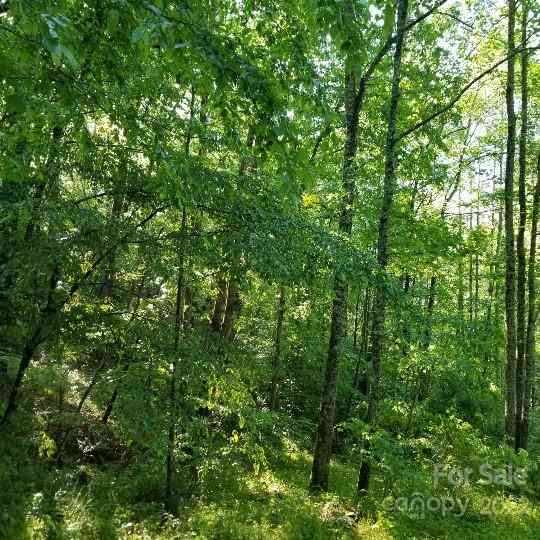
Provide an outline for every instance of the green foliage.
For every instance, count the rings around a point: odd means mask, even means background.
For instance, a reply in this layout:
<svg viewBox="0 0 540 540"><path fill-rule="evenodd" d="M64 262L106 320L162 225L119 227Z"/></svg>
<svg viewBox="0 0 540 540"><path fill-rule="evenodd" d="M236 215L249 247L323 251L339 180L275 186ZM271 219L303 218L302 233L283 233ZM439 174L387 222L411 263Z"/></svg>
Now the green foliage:
<svg viewBox="0 0 540 540"><path fill-rule="evenodd" d="M393 47L386 51L366 81L361 77L395 30L396 4L389 1L339 0L261 1L0 0L0 415L11 413L0 431L0 538L86 539L161 538L537 538L540 517L535 505L540 495L539 412L531 411L529 451L514 452L504 445L504 281L501 178L504 119L499 117L501 92L499 76L481 79L483 85L395 145L396 186L388 223L389 261L383 271L377 256L381 213ZM498 6L464 3L425 18L407 31L397 122L398 135L440 109L476 74L506 53ZM347 324L337 377L336 426L329 494L309 494L307 487L325 377L337 279L347 283ZM368 423L368 390L375 376L371 364L374 302L385 300L380 394L376 416ZM400 499L418 496L464 498L470 503L461 517L389 507ZM526 469L525 484L486 482L479 471L484 462L498 470ZM367 82L357 121L344 115L346 79L358 93L360 81ZM351 141L350 125L355 125L354 189L346 193L343 150ZM433 483L433 468L471 468L470 481ZM356 498L357 473L362 460L370 463L374 475L368 495ZM530 57L531 125L538 119L538 64ZM409 20L423 15L433 4L411 3ZM354 221L348 237L340 226L350 203ZM482 511L487 497L502 509L491 516ZM532 174L537 144L530 139L528 163ZM535 180L528 173L527 188L530 195ZM529 4L533 23L539 7ZM275 297L284 290L283 306Z"/></svg>

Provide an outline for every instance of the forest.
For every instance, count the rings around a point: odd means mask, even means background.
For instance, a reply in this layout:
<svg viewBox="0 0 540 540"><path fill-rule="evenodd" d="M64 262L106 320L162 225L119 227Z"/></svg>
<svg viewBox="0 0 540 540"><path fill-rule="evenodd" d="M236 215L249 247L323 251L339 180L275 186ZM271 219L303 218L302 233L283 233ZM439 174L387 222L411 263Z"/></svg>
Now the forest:
<svg viewBox="0 0 540 540"><path fill-rule="evenodd" d="M540 413L536 345L540 295L537 277L540 195L540 5L536 0L0 0L0 540L341 539L540 539Z"/></svg>

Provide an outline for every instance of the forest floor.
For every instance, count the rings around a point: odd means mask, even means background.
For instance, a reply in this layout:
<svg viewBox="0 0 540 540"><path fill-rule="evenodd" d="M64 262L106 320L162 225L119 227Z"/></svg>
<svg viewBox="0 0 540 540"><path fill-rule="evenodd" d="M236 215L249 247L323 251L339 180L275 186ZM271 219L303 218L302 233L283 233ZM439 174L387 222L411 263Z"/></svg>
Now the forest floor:
<svg viewBox="0 0 540 540"><path fill-rule="evenodd" d="M165 513L158 500L162 471L136 463L129 465L92 465L59 467L46 457L46 443L40 460L31 455L30 445L21 449L20 437L8 436L0 440L0 537L12 540L27 538L60 539L218 539L222 540L257 539L429 539L538 539L540 535L540 509L525 499L498 495L492 515L481 513L482 493L471 489L467 495L471 503L463 516L435 511L415 512L374 510L369 517L356 521L353 500L356 466L334 460L331 471L332 493L316 496L310 495L307 488L311 456L290 440L285 440L280 452L274 452L268 467L256 474L240 463L217 471L200 480L195 492L178 500L178 511L175 516Z"/></svg>

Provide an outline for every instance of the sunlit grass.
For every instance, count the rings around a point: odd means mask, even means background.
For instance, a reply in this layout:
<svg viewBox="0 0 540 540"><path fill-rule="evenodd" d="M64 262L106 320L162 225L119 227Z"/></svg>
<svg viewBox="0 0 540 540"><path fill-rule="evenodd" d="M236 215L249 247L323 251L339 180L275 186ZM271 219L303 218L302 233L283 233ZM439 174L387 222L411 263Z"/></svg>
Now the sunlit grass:
<svg viewBox="0 0 540 540"><path fill-rule="evenodd" d="M179 499L175 516L165 513L160 497L161 478L159 469L149 468L143 482L140 474L145 471L145 463L139 464L136 469L85 467L88 485L81 485L73 473L51 468L44 462L37 464L21 456L15 459L20 462L19 474L7 474L4 460L4 478L10 478L17 506L25 510L10 525L8 538L96 540L121 539L218 539L222 540L263 539L372 539L376 540L449 539L537 539L540 528L540 510L526 498L513 499L501 493L491 495L496 501L498 511L492 515L483 515L482 509L487 492L480 487L471 486L458 492L459 496L467 496L470 505L463 517L426 512L423 516L411 515L403 511L386 511L375 501L368 517L357 519L353 496L357 470L354 464L334 460L331 469L332 493L313 496L307 488L312 456L290 439L284 439L280 451L275 451L268 467L256 474L239 465L228 469L203 471L199 486L192 496Z"/></svg>

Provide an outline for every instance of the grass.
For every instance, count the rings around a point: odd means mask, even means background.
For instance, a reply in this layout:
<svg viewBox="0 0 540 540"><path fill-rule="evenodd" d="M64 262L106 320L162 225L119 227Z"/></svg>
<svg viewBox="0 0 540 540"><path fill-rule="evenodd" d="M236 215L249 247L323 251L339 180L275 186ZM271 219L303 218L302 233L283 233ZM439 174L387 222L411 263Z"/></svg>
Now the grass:
<svg viewBox="0 0 540 540"><path fill-rule="evenodd" d="M12 540L27 539L79 539L83 540L134 539L211 539L220 540L295 539L401 539L405 540L424 539L537 539L540 528L540 511L526 499L512 499L501 494L493 495L498 505L495 515L483 515L481 511L487 495L478 488L469 488L456 494L469 500L469 507L462 517L426 511L423 516L404 511L385 511L379 502L365 501L373 505L371 517L356 521L352 495L356 471L352 464L334 460L331 470L332 493L315 496L310 495L307 488L311 456L289 440L274 454L267 469L257 474L247 471L244 464L231 462L227 468L217 466L203 471L195 494L179 499L177 515L166 514L159 500L162 479L159 468L140 462L127 467L97 466L57 469L43 457L36 460L29 440L24 448L13 438L4 438L1 443L0 477L1 483L0 537ZM81 484L82 469L86 480Z"/></svg>

